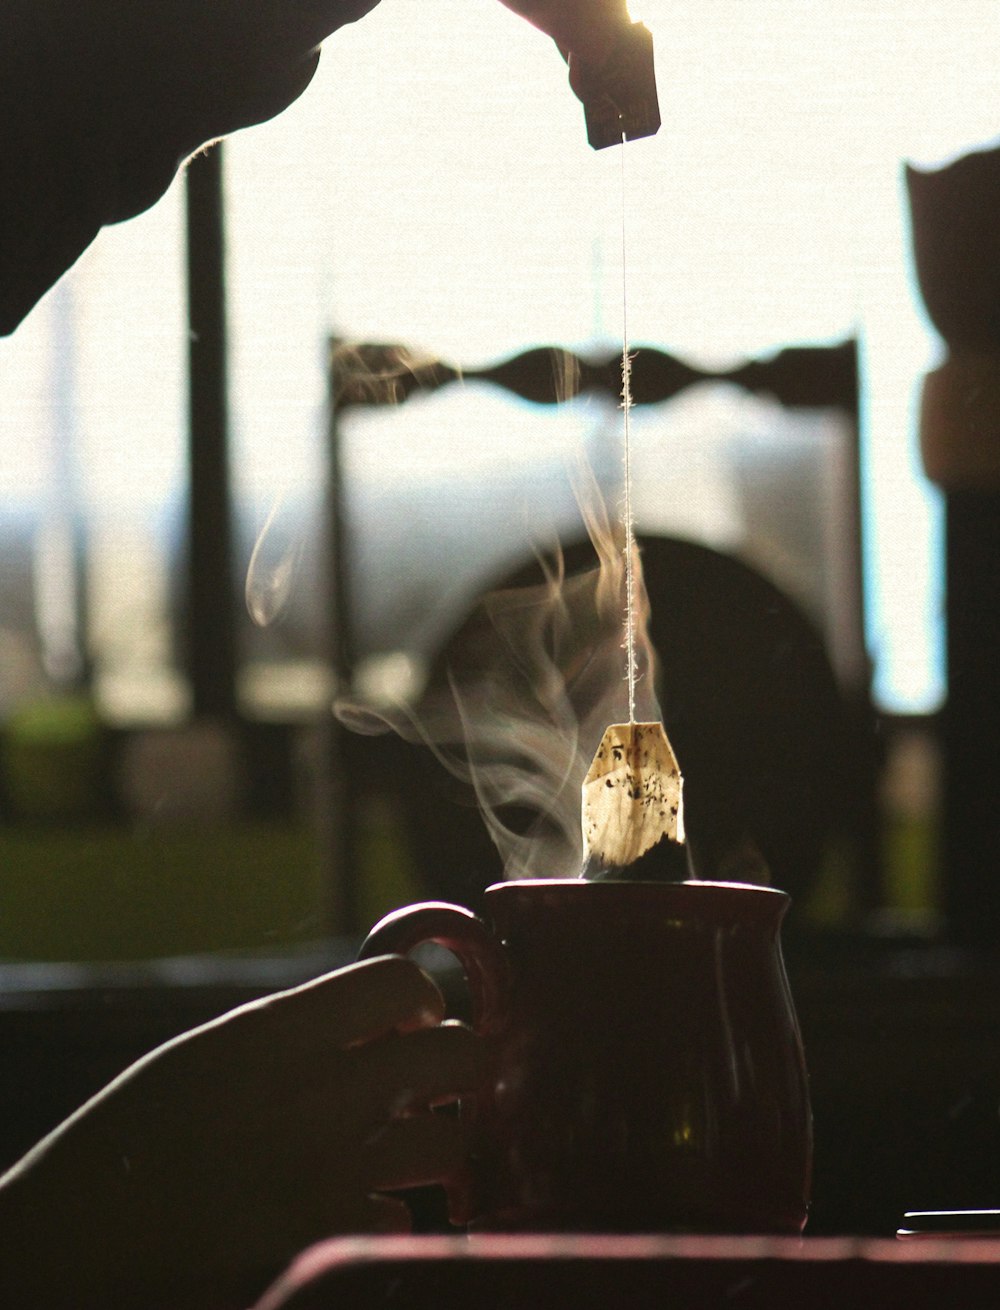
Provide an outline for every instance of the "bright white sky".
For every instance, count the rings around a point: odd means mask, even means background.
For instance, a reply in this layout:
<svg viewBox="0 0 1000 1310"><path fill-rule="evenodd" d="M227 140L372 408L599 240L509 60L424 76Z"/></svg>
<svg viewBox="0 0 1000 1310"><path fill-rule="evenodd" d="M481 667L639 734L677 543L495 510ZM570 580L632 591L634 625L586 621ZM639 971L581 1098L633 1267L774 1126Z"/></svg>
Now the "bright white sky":
<svg viewBox="0 0 1000 1310"><path fill-rule="evenodd" d="M864 337L869 381L865 463L871 644L880 699L892 709L932 708L941 693L936 510L917 471L912 424L912 392L936 351L908 282L901 160L931 164L1000 136L995 60L1000 44L1000 6L992 0L642 0L641 14L654 33L663 127L656 139L627 146L629 337L717 364L787 343ZM371 16L329 41L315 82L299 103L273 123L240 135L229 144L234 376L240 480L247 490L290 489L319 477L323 342L327 332L404 341L470 365L541 341L583 349L621 337L620 151L591 152L558 55L543 38L493 0L385 0ZM73 362L84 495L93 506L160 504L183 474L183 334L180 297L179 196L177 187L151 214L104 235L80 264L69 293L50 299L0 351L0 496L6 503L45 495L52 416L43 399L69 304L80 317ZM461 440L467 464L495 460L497 442L444 432L443 448Z"/></svg>

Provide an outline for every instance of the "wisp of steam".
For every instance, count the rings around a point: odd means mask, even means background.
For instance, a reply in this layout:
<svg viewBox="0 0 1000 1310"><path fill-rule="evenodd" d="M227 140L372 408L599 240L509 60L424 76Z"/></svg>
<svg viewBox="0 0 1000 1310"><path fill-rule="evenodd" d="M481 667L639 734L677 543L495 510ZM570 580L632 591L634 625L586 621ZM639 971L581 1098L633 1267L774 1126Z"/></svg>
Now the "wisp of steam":
<svg viewBox="0 0 1000 1310"><path fill-rule="evenodd" d="M264 525L259 533L249 562L245 587L245 599L250 616L259 627L267 627L276 621L285 611L290 601L302 559L304 542L301 532L293 532L290 536L281 532L281 518L285 507L282 498L277 497L273 502Z"/></svg>
<svg viewBox="0 0 1000 1310"><path fill-rule="evenodd" d="M472 782L487 828L502 857L505 877L578 877L582 869L581 788L607 725L629 720L628 659L625 651L626 535L622 521L613 522L592 471L582 466L573 482L590 542L587 567L577 568L581 545L539 550L535 582L493 591L479 602L447 646L417 701L385 708L341 698L334 707L340 721L352 730L369 733L393 730L408 739L425 743L456 775ZM655 691L655 655L648 636L649 607L637 552L630 542L634 607L635 715L647 723L661 719Z"/></svg>

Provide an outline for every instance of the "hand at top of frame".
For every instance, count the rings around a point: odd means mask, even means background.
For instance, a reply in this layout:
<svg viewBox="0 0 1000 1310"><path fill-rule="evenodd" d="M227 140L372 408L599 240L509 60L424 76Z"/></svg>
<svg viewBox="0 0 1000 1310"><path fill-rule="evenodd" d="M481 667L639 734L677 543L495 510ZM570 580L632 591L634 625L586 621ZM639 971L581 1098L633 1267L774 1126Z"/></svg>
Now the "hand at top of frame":
<svg viewBox="0 0 1000 1310"><path fill-rule="evenodd" d="M127 219L147 209L166 191L182 162L207 142L278 115L304 91L316 69L321 41L335 30L368 14L379 0L96 0L0 0L0 336L12 331L46 291L85 250L102 226ZM505 5L551 36L569 63L570 85L581 99L599 73L628 17L625 0L502 0Z"/></svg>
<svg viewBox="0 0 1000 1310"><path fill-rule="evenodd" d="M0 334L8 333L91 242L100 227L141 213L164 193L184 160L208 141L275 116L299 96L316 72L319 43L332 31L365 15L378 0L145 0L141 3L101 0L0 0L0 325Z"/></svg>
<svg viewBox="0 0 1000 1310"><path fill-rule="evenodd" d="M500 0L503 4L552 37L569 65L570 85L579 98L584 99L593 79L597 77L614 48L623 27L630 23L626 0Z"/></svg>

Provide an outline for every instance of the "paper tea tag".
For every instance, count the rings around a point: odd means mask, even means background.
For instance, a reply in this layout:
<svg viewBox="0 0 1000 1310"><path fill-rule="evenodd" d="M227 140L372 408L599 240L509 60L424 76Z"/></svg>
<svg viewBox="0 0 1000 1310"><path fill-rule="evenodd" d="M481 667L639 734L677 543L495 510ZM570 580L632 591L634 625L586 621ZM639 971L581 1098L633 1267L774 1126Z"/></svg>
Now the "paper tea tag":
<svg viewBox="0 0 1000 1310"><path fill-rule="evenodd" d="M582 813L585 863L591 857L604 866L626 867L636 861L663 837L682 844L683 840L682 778L670 743L661 722L614 724L606 730L583 784Z"/></svg>

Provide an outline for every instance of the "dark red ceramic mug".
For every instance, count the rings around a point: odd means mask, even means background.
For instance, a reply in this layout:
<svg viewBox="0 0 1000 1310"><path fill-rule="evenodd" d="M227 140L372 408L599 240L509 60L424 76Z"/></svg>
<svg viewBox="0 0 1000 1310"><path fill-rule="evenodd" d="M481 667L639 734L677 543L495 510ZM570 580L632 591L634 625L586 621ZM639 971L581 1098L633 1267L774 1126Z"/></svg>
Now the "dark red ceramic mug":
<svg viewBox="0 0 1000 1310"><path fill-rule="evenodd" d="M378 923L362 946L361 957L410 951L425 942L451 949L463 967L471 993L473 1026L486 1037L491 1053L491 1075L473 1107L477 1137L474 1209L481 1227L537 1230L798 1233L806 1221L811 1167L811 1118L803 1051L780 948L780 926L790 899L779 890L739 884L530 880L499 884L486 890L484 917L445 903L424 903L397 910Z"/></svg>

